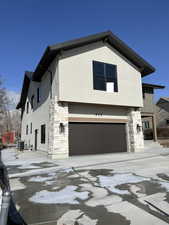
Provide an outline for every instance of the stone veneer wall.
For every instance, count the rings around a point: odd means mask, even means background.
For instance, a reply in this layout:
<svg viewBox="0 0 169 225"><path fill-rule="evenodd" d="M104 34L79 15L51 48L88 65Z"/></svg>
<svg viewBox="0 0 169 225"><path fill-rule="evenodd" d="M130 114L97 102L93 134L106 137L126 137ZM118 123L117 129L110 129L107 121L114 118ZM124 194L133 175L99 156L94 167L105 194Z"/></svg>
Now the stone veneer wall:
<svg viewBox="0 0 169 225"><path fill-rule="evenodd" d="M55 159L61 159L66 158L69 156L68 145L68 104L66 103L58 103L57 97L55 97L55 98L51 100L49 111L49 139L48 154L50 158ZM60 124L61 122L64 126L64 132L61 132L60 129Z"/></svg>
<svg viewBox="0 0 169 225"><path fill-rule="evenodd" d="M55 159L59 159L68 158L69 156L68 131L68 104L66 103L58 103L57 97L55 97L55 98L51 100L49 112L49 122L49 141L48 154L50 158ZM142 126L141 114L140 110L137 110L131 109L128 114L128 120L129 120L127 128L128 144L128 151L131 152L137 152L144 151L144 141L142 128L138 133L137 129L137 125L138 123L141 128ZM61 122L64 126L64 132L60 132L60 124Z"/></svg>
<svg viewBox="0 0 169 225"><path fill-rule="evenodd" d="M128 116L129 118L129 125L128 123L129 130L129 138L130 152L139 152L144 151L144 139L143 135L142 126L141 114L140 110L135 111L134 109L131 109ZM137 128L137 123L141 128L141 129L138 133Z"/></svg>

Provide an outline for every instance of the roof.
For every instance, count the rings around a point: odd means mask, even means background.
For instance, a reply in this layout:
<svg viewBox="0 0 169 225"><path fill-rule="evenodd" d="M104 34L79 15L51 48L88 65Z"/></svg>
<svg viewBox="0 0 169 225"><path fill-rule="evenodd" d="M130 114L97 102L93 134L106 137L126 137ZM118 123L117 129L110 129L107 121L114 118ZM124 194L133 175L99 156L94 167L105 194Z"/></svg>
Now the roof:
<svg viewBox="0 0 169 225"><path fill-rule="evenodd" d="M161 101L165 102L163 101L169 102L169 97L162 97L157 101L156 105L158 105Z"/></svg>
<svg viewBox="0 0 169 225"><path fill-rule="evenodd" d="M147 87L155 89L164 89L165 87L165 86L153 84L146 83L142 83L143 88L144 87Z"/></svg>
<svg viewBox="0 0 169 225"><path fill-rule="evenodd" d="M164 101L169 101L169 97L162 97L161 99L166 100Z"/></svg>
<svg viewBox="0 0 169 225"><path fill-rule="evenodd" d="M27 96L28 91L30 83L31 79L32 81L33 72L27 71L26 70L24 77L22 89L19 103L17 104L16 109L18 109L22 107L25 103Z"/></svg>
<svg viewBox="0 0 169 225"><path fill-rule="evenodd" d="M72 49L96 42L101 41L107 42L109 44L124 56L132 63L136 66L143 76L145 76L155 71L155 68L147 62L133 50L129 47L122 41L110 31L100 33L81 38L69 41L54 45L48 46L45 51L39 63L36 68L33 76L33 80L38 81L39 81L50 64L56 56L60 55L62 51L64 51Z"/></svg>

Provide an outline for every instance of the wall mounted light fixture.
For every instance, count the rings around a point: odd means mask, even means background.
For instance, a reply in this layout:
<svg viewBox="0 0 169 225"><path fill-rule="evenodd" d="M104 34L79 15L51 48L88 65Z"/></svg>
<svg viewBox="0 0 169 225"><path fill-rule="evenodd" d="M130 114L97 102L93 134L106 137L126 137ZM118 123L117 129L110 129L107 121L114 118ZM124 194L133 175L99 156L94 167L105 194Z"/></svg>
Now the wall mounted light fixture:
<svg viewBox="0 0 169 225"><path fill-rule="evenodd" d="M137 133L141 132L142 128L143 127L139 124L137 124L136 129L137 129Z"/></svg>
<svg viewBox="0 0 169 225"><path fill-rule="evenodd" d="M59 131L60 133L64 133L65 131L65 125L62 123L60 123L59 126Z"/></svg>

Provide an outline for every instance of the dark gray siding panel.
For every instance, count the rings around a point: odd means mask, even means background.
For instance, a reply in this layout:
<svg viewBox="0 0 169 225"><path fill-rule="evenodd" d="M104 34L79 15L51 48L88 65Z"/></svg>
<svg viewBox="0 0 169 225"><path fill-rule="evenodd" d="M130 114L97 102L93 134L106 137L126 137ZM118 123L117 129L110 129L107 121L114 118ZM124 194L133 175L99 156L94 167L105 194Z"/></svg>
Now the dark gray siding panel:
<svg viewBox="0 0 169 225"><path fill-rule="evenodd" d="M127 152L126 133L125 124L100 123L69 123L69 149L70 155L75 155L96 154L110 153L117 152Z"/></svg>

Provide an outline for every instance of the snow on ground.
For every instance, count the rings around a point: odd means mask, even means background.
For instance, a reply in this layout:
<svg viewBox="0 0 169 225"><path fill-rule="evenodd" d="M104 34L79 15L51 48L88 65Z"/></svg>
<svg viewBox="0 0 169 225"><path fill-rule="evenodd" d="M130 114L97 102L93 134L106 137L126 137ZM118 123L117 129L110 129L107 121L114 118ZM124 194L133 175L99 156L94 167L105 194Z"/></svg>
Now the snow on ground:
<svg viewBox="0 0 169 225"><path fill-rule="evenodd" d="M10 186L12 191L21 190L26 188L26 186L21 182L19 178L14 178L16 179L10 179Z"/></svg>
<svg viewBox="0 0 169 225"><path fill-rule="evenodd" d="M17 153L15 149L13 148L8 148L4 149L2 152L1 150L2 160L3 162L10 161L14 161L15 162L17 157Z"/></svg>
<svg viewBox="0 0 169 225"><path fill-rule="evenodd" d="M85 183L86 184L82 184L79 186L83 188L81 189L84 191L89 191L93 194L91 194L92 197L84 203L89 206L94 207L101 205L107 206L108 205L115 204L122 201L122 198L120 196L114 195L108 195L108 191L106 189L99 187L94 187L93 185Z"/></svg>
<svg viewBox="0 0 169 225"><path fill-rule="evenodd" d="M36 176L31 178L27 181L32 182L40 182L49 181L53 179L53 177L46 177Z"/></svg>
<svg viewBox="0 0 169 225"><path fill-rule="evenodd" d="M120 190L120 189L116 187L123 184L133 184L138 183L144 181L150 181L150 178L146 178L137 176L132 174L133 173L130 173L126 174L115 174L111 176L101 176L103 175L98 176L100 184L102 187L106 187L111 191L114 193L119 194L130 194L128 190Z"/></svg>
<svg viewBox="0 0 169 225"><path fill-rule="evenodd" d="M82 192L78 192L76 191L77 187L72 185L73 186L68 186L63 189L62 190L53 192L45 190L36 193L28 200L36 203L51 204L57 204L55 203L62 204L66 203L69 204L79 204L79 203L76 199L78 198L82 200L86 200L88 197L89 192L86 191Z"/></svg>
<svg viewBox="0 0 169 225"><path fill-rule="evenodd" d="M92 219L85 215L84 214L81 210L69 210L69 211L62 215L62 217L57 221L57 225L61 225L65 224L66 225L73 225L77 223L81 225L95 225L97 224L97 220Z"/></svg>
<svg viewBox="0 0 169 225"><path fill-rule="evenodd" d="M2 161L7 165L17 165L22 167L22 170L24 166L28 166L32 164L32 163L51 162L52 162L49 158L48 160L46 154L41 152L25 150L24 152L17 151L17 149L15 148L7 148L2 151Z"/></svg>
<svg viewBox="0 0 169 225"><path fill-rule="evenodd" d="M20 169L37 169L41 168L41 167L28 164L23 165L18 167Z"/></svg>
<svg viewBox="0 0 169 225"><path fill-rule="evenodd" d="M161 187L165 188L168 193L169 191L169 182L163 181L162 181L158 183L162 186Z"/></svg>

